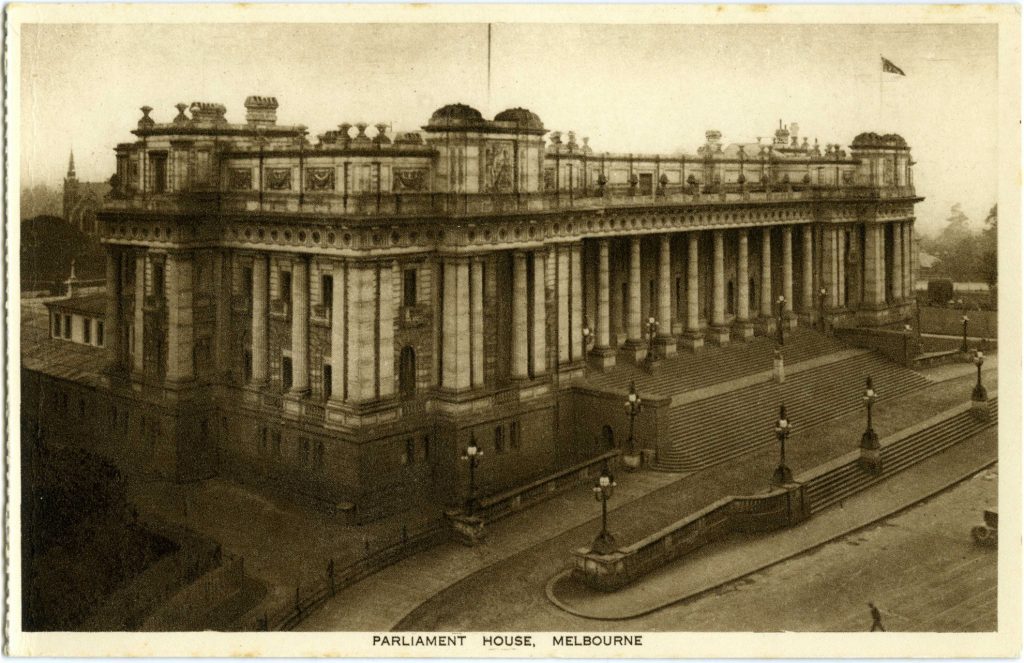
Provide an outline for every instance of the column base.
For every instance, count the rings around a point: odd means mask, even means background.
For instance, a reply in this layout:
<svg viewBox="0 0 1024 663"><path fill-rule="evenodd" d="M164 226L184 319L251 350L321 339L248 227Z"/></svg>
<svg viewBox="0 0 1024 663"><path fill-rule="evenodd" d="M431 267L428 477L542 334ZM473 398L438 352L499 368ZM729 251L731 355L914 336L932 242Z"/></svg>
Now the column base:
<svg viewBox="0 0 1024 663"><path fill-rule="evenodd" d="M735 340L742 341L748 340L754 337L755 333L753 323L747 319L742 321L736 321L732 327L732 335Z"/></svg>
<svg viewBox="0 0 1024 663"><path fill-rule="evenodd" d="M626 360L637 364L642 363L647 356L648 352L648 347L645 341L637 339L628 339L623 345L619 352Z"/></svg>
<svg viewBox="0 0 1024 663"><path fill-rule="evenodd" d="M769 336L776 332L776 319L773 317L762 317L757 320L755 324L758 333L762 335Z"/></svg>
<svg viewBox="0 0 1024 663"><path fill-rule="evenodd" d="M678 343L684 347L694 351L703 347L705 342L704 335L701 331L691 331L686 332L683 336L678 339Z"/></svg>
<svg viewBox="0 0 1024 663"><path fill-rule="evenodd" d="M799 320L797 315L793 311L789 311L784 313L784 324L786 328L791 330L797 328Z"/></svg>
<svg viewBox="0 0 1024 663"><path fill-rule="evenodd" d="M591 350L588 355L587 362L590 366L600 370L606 370L615 366L616 362L616 350L611 347L598 347Z"/></svg>
<svg viewBox="0 0 1024 663"><path fill-rule="evenodd" d="M677 351L677 346L676 339L670 335L662 336L660 335L655 337L655 344L658 349L658 355L662 358L668 358L676 355Z"/></svg>
<svg viewBox="0 0 1024 663"><path fill-rule="evenodd" d="M721 346L729 345L730 337L730 329L726 326L713 326L709 328L706 336L708 341L716 345Z"/></svg>

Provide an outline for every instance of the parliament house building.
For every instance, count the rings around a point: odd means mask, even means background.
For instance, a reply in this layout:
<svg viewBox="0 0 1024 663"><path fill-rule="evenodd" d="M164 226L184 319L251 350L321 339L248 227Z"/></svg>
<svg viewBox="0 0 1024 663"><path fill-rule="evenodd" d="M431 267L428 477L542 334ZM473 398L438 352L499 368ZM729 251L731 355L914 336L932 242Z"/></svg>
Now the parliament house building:
<svg viewBox="0 0 1024 663"><path fill-rule="evenodd" d="M506 109L490 119L463 103L438 108L418 132L392 133L387 125L347 124L311 139L305 126L280 126L274 97L246 98L244 122L230 122L220 103L180 104L159 123L144 106L132 141L116 145L116 176L97 220L107 253L105 340L101 367L90 377L62 376L99 447L132 470L181 482L217 475L351 510L364 522L419 503L456 504L465 496L467 464L459 461L471 439L486 453L476 476L485 493L505 491L624 444L622 403L628 383L603 406L590 379L654 357L700 352L775 332L776 325L834 328L887 325L911 315L915 277L913 160L907 143L897 134L860 133L849 145L812 143L780 123L771 140L727 144L715 129L694 152L667 154L601 153L580 136L548 131L537 114L522 108ZM639 443L656 454L655 439Z"/></svg>

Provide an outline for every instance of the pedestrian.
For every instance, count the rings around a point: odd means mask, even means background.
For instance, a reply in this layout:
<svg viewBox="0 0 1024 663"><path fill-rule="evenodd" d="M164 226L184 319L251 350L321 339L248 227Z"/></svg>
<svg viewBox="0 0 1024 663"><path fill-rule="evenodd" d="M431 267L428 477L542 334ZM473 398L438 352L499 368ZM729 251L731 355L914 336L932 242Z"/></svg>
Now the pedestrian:
<svg viewBox="0 0 1024 663"><path fill-rule="evenodd" d="M885 629L881 621L881 614L877 607L871 602L868 603L872 618L872 624L870 630L871 632L875 632L876 630L885 632Z"/></svg>

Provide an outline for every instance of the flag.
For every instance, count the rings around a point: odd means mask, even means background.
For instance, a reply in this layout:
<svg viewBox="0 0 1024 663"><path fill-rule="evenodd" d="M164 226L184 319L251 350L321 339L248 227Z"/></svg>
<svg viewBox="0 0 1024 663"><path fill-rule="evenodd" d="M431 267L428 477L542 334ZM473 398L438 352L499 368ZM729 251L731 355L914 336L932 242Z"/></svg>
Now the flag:
<svg viewBox="0 0 1024 663"><path fill-rule="evenodd" d="M892 62L884 57L881 57L882 69L883 72L906 76L905 72L897 66Z"/></svg>

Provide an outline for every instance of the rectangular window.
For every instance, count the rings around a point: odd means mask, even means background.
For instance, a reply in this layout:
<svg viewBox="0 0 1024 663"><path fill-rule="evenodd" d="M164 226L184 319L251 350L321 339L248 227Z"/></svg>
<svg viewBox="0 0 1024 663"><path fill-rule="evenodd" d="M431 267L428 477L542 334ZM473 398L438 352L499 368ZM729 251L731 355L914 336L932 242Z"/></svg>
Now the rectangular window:
<svg viewBox="0 0 1024 663"><path fill-rule="evenodd" d="M152 269L152 294L159 297L164 293L164 265L159 262L154 262Z"/></svg>
<svg viewBox="0 0 1024 663"><path fill-rule="evenodd" d="M52 337L56 338L60 338L61 334L61 316L57 313L52 313Z"/></svg>
<svg viewBox="0 0 1024 663"><path fill-rule="evenodd" d="M280 430L275 430L272 434L272 450L275 457L280 458L282 454L282 438Z"/></svg>
<svg viewBox="0 0 1024 663"><path fill-rule="evenodd" d="M512 450L518 450L520 447L520 438L519 425L518 421L512 421L510 424L510 446Z"/></svg>
<svg viewBox="0 0 1024 663"><path fill-rule="evenodd" d="M310 460L310 443L307 437L300 438L299 451L299 463L304 466L308 465Z"/></svg>
<svg viewBox="0 0 1024 663"><path fill-rule="evenodd" d="M91 332L92 326L92 319L88 318L83 318L83 342L86 344L92 344L92 336Z"/></svg>
<svg viewBox="0 0 1024 663"><path fill-rule="evenodd" d="M322 276L321 291L321 302L324 307L331 308L333 300L333 276L326 274Z"/></svg>
<svg viewBox="0 0 1024 663"><path fill-rule="evenodd" d="M408 438L405 442L405 452L403 456L403 465L408 465L416 461L414 438Z"/></svg>
<svg viewBox="0 0 1024 663"><path fill-rule="evenodd" d="M102 347L105 345L105 325L104 321L100 320L96 323L97 332L96 330L96 345Z"/></svg>
<svg viewBox="0 0 1024 663"><path fill-rule="evenodd" d="M282 381L282 387L285 391L291 389L293 383L292 376L292 361L290 357L283 357L281 365Z"/></svg>
<svg viewBox="0 0 1024 663"><path fill-rule="evenodd" d="M415 306L417 297L417 270L413 268L404 270L403 275L403 306Z"/></svg>
<svg viewBox="0 0 1024 663"><path fill-rule="evenodd" d="M167 155L165 154L150 154L150 160L153 183L153 193L164 193L167 188Z"/></svg>
<svg viewBox="0 0 1024 663"><path fill-rule="evenodd" d="M429 435L424 435L422 439L421 450L421 458L424 463L430 460L430 447L431 439Z"/></svg>
<svg viewBox="0 0 1024 663"><path fill-rule="evenodd" d="M494 430L494 444L496 453L503 453L505 450L504 431L503 426L497 426Z"/></svg>
<svg viewBox="0 0 1024 663"><path fill-rule="evenodd" d="M72 317L69 315L64 315L64 339L72 339Z"/></svg>
<svg viewBox="0 0 1024 663"><path fill-rule="evenodd" d="M284 301L286 306L291 301L292 295L292 275L290 271L280 271L280 299Z"/></svg>
<svg viewBox="0 0 1024 663"><path fill-rule="evenodd" d="M323 364L323 393L325 399L329 399L332 394L332 368L331 364Z"/></svg>
<svg viewBox="0 0 1024 663"><path fill-rule="evenodd" d="M244 266L242 273L242 282L243 294L247 301L252 301L253 297L253 268L250 266Z"/></svg>
<svg viewBox="0 0 1024 663"><path fill-rule="evenodd" d="M267 427L261 425L259 435L259 451L260 455L266 455L268 450L269 434Z"/></svg>

